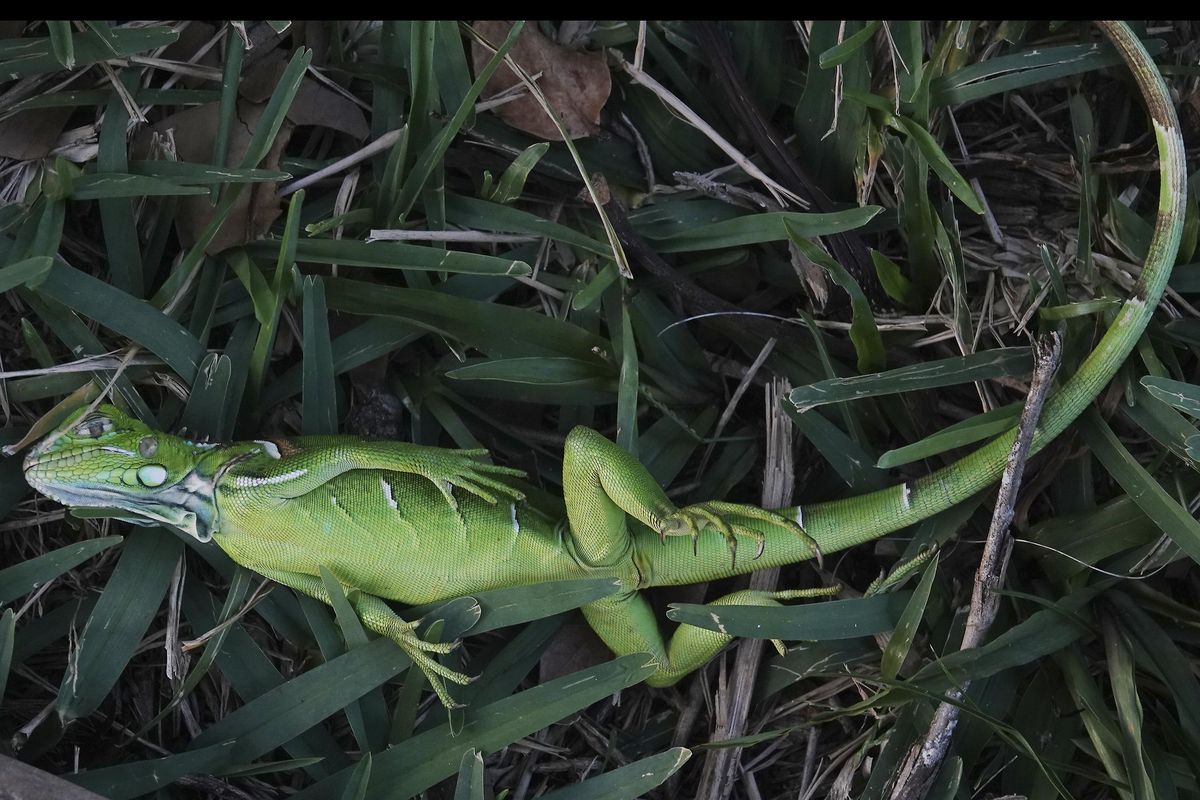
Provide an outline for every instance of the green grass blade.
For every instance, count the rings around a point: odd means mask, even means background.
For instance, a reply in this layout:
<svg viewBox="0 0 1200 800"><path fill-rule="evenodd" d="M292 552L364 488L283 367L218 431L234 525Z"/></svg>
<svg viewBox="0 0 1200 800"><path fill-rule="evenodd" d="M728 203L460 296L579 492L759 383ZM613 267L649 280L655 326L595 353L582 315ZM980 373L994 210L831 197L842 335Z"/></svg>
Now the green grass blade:
<svg viewBox="0 0 1200 800"><path fill-rule="evenodd" d="M852 438L820 413L801 413L793 406L785 405L784 410L803 435L830 465L846 485L860 492L882 488L887 484L887 474L874 466L875 458Z"/></svg>
<svg viewBox="0 0 1200 800"><path fill-rule="evenodd" d="M260 756L289 741L407 668L411 662L392 641L380 638L310 670L260 695L205 730L193 740L192 749L198 749L229 739L237 741L237 758L243 762Z"/></svg>
<svg viewBox="0 0 1200 800"><path fill-rule="evenodd" d="M448 370L445 374L447 378L455 379L530 384L545 386L584 386L613 389L617 375L613 365L567 357L540 356L533 357L479 360L473 360L464 366Z"/></svg>
<svg viewBox="0 0 1200 800"><path fill-rule="evenodd" d="M1089 632L1083 621L1077 618L1079 610L1092 602L1099 593L1099 589L1089 587L1064 596L999 634L983 646L953 652L923 666L909 682L928 691L943 692L964 682L986 678L1008 669L1028 664L1067 648Z"/></svg>
<svg viewBox="0 0 1200 800"><path fill-rule="evenodd" d="M866 636L893 630L912 596L912 592L898 592L871 597L818 602L804 605L773 607L732 605L717 606L671 603L666 616L673 621L744 637L818 641Z"/></svg>
<svg viewBox="0 0 1200 800"><path fill-rule="evenodd" d="M917 442L884 453L877 461L877 466L882 469L892 468L927 458L998 435L1016 425L1021 411L1021 404L1013 403L980 414L952 425Z"/></svg>
<svg viewBox="0 0 1200 800"><path fill-rule="evenodd" d="M181 540L158 527L136 530L129 535L118 563L80 636L77 654L73 666L63 678L56 705L59 716L66 721L86 717L96 710L112 688L137 648L157 612L183 548Z"/></svg>
<svg viewBox="0 0 1200 800"><path fill-rule="evenodd" d="M204 348L188 330L156 308L94 277L57 261L37 291L130 339L162 358L187 384L191 383L204 356Z"/></svg>
<svg viewBox="0 0 1200 800"><path fill-rule="evenodd" d="M181 419L181 425L201 436L207 436L219 441L223 431L230 427L225 416L227 412L229 387L232 377L232 361L226 354L209 353L202 361Z"/></svg>
<svg viewBox="0 0 1200 800"><path fill-rule="evenodd" d="M800 237L788 222L784 222L784 226L792 242L807 258L825 269L835 284L847 292L851 300L852 316L850 335L857 354L857 365L860 373L877 372L886 367L885 349L868 300L862 289L845 268L818 246Z"/></svg>
<svg viewBox="0 0 1200 800"><path fill-rule="evenodd" d="M7 603L36 589L103 551L123 541L122 536L109 536L71 544L0 570L0 603Z"/></svg>
<svg viewBox="0 0 1200 800"><path fill-rule="evenodd" d="M3 700L13 655L15 635L15 612L9 607L0 616L0 706L4 705Z"/></svg>
<svg viewBox="0 0 1200 800"><path fill-rule="evenodd" d="M75 51L71 23L64 20L48 20L46 23L52 50L57 61L66 69L70 70L75 68Z"/></svg>
<svg viewBox="0 0 1200 800"><path fill-rule="evenodd" d="M1091 409L1080 417L1079 426L1085 441L1105 468L1146 514L1158 524L1162 531L1193 560L1200 561L1200 523L1164 489L1160 483L1138 462L1119 440L1108 425Z"/></svg>
<svg viewBox="0 0 1200 800"><path fill-rule="evenodd" d="M549 148L549 142L540 142L529 146L506 168L495 188L486 199L496 203L508 204L520 198L529 174Z"/></svg>
<svg viewBox="0 0 1200 800"><path fill-rule="evenodd" d="M462 227L500 233L523 234L542 236L564 242L594 254L611 258L611 249L606 244L584 234L567 225L545 219L527 211L486 200L448 193L445 198L447 221Z"/></svg>
<svg viewBox="0 0 1200 800"><path fill-rule="evenodd" d="M77 200L92 197L98 199L102 226L112 278L118 288L135 297L145 296L144 272L139 238L130 197L157 193L152 191L140 192L121 178L127 178L128 153L127 132L129 114L118 92L114 88L109 99L100 133L99 150L96 163L97 174L82 176L75 184L73 196ZM121 82L126 89L137 84L127 77ZM135 183L146 179L134 178Z"/></svg>
<svg viewBox="0 0 1200 800"><path fill-rule="evenodd" d="M191 186L147 176L115 172L99 172L81 176L76 182L71 195L74 200L100 200L136 198L150 196L171 196L204 195L210 193L207 188L200 186Z"/></svg>
<svg viewBox="0 0 1200 800"><path fill-rule="evenodd" d="M930 85L932 106L955 105L1065 77L1121 64L1121 58L1109 44L1090 44L1082 44L1032 48L979 62L934 79ZM1166 48L1162 40L1144 40L1142 44L1150 55L1156 55Z"/></svg>
<svg viewBox="0 0 1200 800"><path fill-rule="evenodd" d="M553 680L499 701L467 711L464 727L456 735L447 723L407 740L402 747L392 748L374 758L372 787L367 794L367 798L408 797L455 773L465 748L474 747L485 753L495 752L511 743L645 678L655 670L644 654L633 654ZM339 795L348 775L346 770L295 795L293 800L331 800Z"/></svg>
<svg viewBox="0 0 1200 800"><path fill-rule="evenodd" d="M1133 640L1139 643L1164 679L1164 686L1174 698L1181 728L1189 741L1189 749L1200 747L1200 686L1192 673L1189 658L1167 632L1126 593L1119 591L1111 591L1105 596L1112 604L1122 622L1122 627Z"/></svg>
<svg viewBox="0 0 1200 800"><path fill-rule="evenodd" d="M0 269L0 292L5 292L15 287L24 285L33 288L37 288L49 274L54 264L54 258L47 256L34 256L7 265Z"/></svg>
<svg viewBox="0 0 1200 800"><path fill-rule="evenodd" d="M454 800L484 800L484 768L482 754L473 747L464 752L460 763L454 796Z"/></svg>
<svg viewBox="0 0 1200 800"><path fill-rule="evenodd" d="M126 170L131 174L184 185L222 185L232 183L250 183L280 181L291 177L290 173L284 171L253 168L220 167L213 164L204 164L191 162L154 160L156 161L129 161Z"/></svg>
<svg viewBox="0 0 1200 800"><path fill-rule="evenodd" d="M372 763L372 754L367 752L354 768L339 800L363 800L369 785Z"/></svg>
<svg viewBox="0 0 1200 800"><path fill-rule="evenodd" d="M806 239L853 230L861 227L878 215L883 209L878 206L865 206L848 210L826 213L769 212L738 217L710 224L701 225L686 231L657 239L654 244L659 251L671 253L700 251L777 241L787 241L790 233Z"/></svg>
<svg viewBox="0 0 1200 800"><path fill-rule="evenodd" d="M152 26L136 28L114 28L110 37L101 37L92 31L72 33L71 38L75 67L79 68L102 61L166 47L178 38L178 33L170 27ZM59 71L64 67L49 38L21 38L0 43L0 73L11 79Z"/></svg>
<svg viewBox="0 0 1200 800"><path fill-rule="evenodd" d="M804 412L826 404L909 391L936 388L1004 376L1028 374L1031 367L1031 350L1027 347L999 348L965 356L955 357L926 362L879 373L847 378L830 379L794 389L789 398L798 411Z"/></svg>
<svg viewBox="0 0 1200 800"><path fill-rule="evenodd" d="M461 687L458 693L459 700L468 706L485 705L498 701L512 694L538 663L554 636L561 628L565 614L554 614L533 621L520 630L495 656L489 659L481 674L469 686Z"/></svg>
<svg viewBox="0 0 1200 800"><path fill-rule="evenodd" d="M256 305L256 316L261 324L250 359L247 380L248 397L252 408L256 404L267 376L268 367L277 332L287 290L287 279L295 263L295 250L299 233L300 215L306 193L301 189L293 195L290 202L283 236L277 249L275 269L268 296L261 296Z"/></svg>
<svg viewBox="0 0 1200 800"><path fill-rule="evenodd" d="M1117 712L1126 775L1135 800L1153 800L1156 796L1145 760L1143 729L1143 711L1136 679L1132 649L1125 637L1125 632L1105 614L1101 619L1109 679Z"/></svg>
<svg viewBox="0 0 1200 800"><path fill-rule="evenodd" d="M565 581L555 581L474 593L470 596L479 606L481 613L478 620L470 629L470 636L568 611L592 601L612 594L620 588L611 578L590 578ZM438 603L415 607L405 614L411 618L423 617L444 604Z"/></svg>
<svg viewBox="0 0 1200 800"><path fill-rule="evenodd" d="M297 242L295 257L297 261L322 264L335 264L382 269L406 269L479 275L528 276L532 271L528 264L518 260L395 242L367 242L344 239L304 239ZM254 257L276 259L281 245L273 241L259 241L248 246L247 251Z"/></svg>
<svg viewBox="0 0 1200 800"><path fill-rule="evenodd" d="M243 59L245 52L245 44L240 36L229 26L226 31L224 59L217 128L213 143L213 165L224 166L227 160L229 137L237 116L238 87L241 77Z"/></svg>
<svg viewBox="0 0 1200 800"><path fill-rule="evenodd" d="M844 63L865 44L880 26L880 21L869 21L861 28L845 38L842 42L820 53L818 57L818 63L821 69L829 69Z"/></svg>
<svg viewBox="0 0 1200 800"><path fill-rule="evenodd" d="M213 773L238 756L236 742L226 741L202 749L165 757L122 764L116 766L68 774L63 777L84 788L95 792L110 800L131 800L166 786L187 775Z"/></svg>
<svg viewBox="0 0 1200 800"><path fill-rule="evenodd" d="M523 357L542 355L571 357L602 363L596 353L612 351L607 341L572 324L541 315L529 314L519 308L456 297L441 292L409 289L365 283L342 278L326 279L326 297L330 308L360 314L374 314L398 317L476 348L494 358Z"/></svg>
<svg viewBox="0 0 1200 800"><path fill-rule="evenodd" d="M636 800L661 785L690 759L691 751L682 747L674 747L664 752L634 762L571 786L549 792L542 796L542 800Z"/></svg>
<svg viewBox="0 0 1200 800"><path fill-rule="evenodd" d="M908 656L919 625L924 616L929 597L938 569L938 560L935 556L927 565L921 580L901 615L884 651L881 660L880 671L884 680L894 680Z"/></svg>
<svg viewBox="0 0 1200 800"><path fill-rule="evenodd" d="M304 279L303 290L304 349L303 362L303 433L308 434L332 434L337 432L337 411L334 363L330 338L323 280L316 276L309 276Z"/></svg>
<svg viewBox="0 0 1200 800"><path fill-rule="evenodd" d="M388 718L382 692L377 687L347 706L347 712L360 748L365 752L382 750L385 745L388 726ZM366 646L369 640L360 620L347 598L337 578L326 567L320 566L320 577L332 603L336 618L348 651ZM352 707L355 713L349 713Z"/></svg>
<svg viewBox="0 0 1200 800"><path fill-rule="evenodd" d="M1144 376L1140 382L1153 397L1195 418L1200 418L1200 386L1183 382L1155 376Z"/></svg>
<svg viewBox="0 0 1200 800"><path fill-rule="evenodd" d="M489 80L503 61L505 54L515 45L524 23L518 22L513 27L504 41L481 70L457 109L447 124L439 133L421 152L404 182L394 204L397 219L405 219L436 166L442 162L446 152L468 118L474 111L474 105Z"/></svg>
<svg viewBox="0 0 1200 800"><path fill-rule="evenodd" d="M971 186L952 164L941 147L925 127L912 120L900 115L892 115L889 122L913 141L929 165L954 195L976 214L984 214L982 205Z"/></svg>

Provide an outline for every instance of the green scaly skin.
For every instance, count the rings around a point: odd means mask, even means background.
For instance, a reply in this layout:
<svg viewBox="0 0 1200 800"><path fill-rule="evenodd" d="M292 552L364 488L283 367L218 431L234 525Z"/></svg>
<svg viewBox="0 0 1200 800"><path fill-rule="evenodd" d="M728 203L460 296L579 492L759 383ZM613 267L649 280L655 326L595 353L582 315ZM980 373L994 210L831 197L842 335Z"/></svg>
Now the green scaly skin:
<svg viewBox="0 0 1200 800"><path fill-rule="evenodd" d="M383 600L422 604L504 587L583 577L610 577L620 582L620 592L583 607L585 617L615 653L650 652L659 668L648 682L665 686L707 662L731 637L685 624L664 642L641 588L706 581L803 560L863 543L930 517L982 491L1000 477L1015 433L1004 434L960 461L916 481L855 498L772 511L715 501L677 509L638 461L594 431L578 427L567 438L564 455L563 508L526 498L519 472L486 463L483 451L456 451L341 436L295 438L206 445L154 431L107 405L90 414L77 413L27 454L24 473L32 487L71 507L119 507L135 522L170 524L202 540L212 539L239 564L328 603L319 569L326 567L347 590L366 627L397 642L427 674L443 703L453 704L442 680L463 683L470 679L444 667L431 656L452 646L422 642ZM1133 33L1122 23L1098 23L1133 71L1154 123L1161 165L1160 208L1147 260L1131 295L1090 357L1048 403L1032 445L1034 453L1063 431L1108 383L1143 331L1167 283L1181 237L1185 192L1182 142L1165 84ZM714 602L766 605L801 594L741 591Z"/></svg>

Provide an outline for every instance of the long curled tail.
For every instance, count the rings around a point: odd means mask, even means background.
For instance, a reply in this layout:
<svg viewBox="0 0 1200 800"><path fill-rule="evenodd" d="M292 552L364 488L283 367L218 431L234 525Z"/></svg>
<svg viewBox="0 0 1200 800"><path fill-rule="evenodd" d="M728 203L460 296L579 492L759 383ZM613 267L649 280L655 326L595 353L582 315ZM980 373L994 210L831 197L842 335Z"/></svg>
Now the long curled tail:
<svg viewBox="0 0 1200 800"><path fill-rule="evenodd" d="M1032 444L1031 456L1063 432L1087 407L1111 379L1131 351L1147 325L1165 289L1175 261L1183 229L1186 192L1184 152L1178 121L1166 86L1154 62L1132 30L1125 23L1108 21L1096 23L1130 67L1151 116L1159 152L1160 184L1158 215L1144 267L1131 293L1103 338L1078 370L1047 403ZM1001 476L1016 430L1003 434L971 454L920 479L856 497L782 511L798 521L826 553L861 544L923 520L949 508L993 484ZM688 583L717 574L730 574L728 551L719 537L709 537L694 555L690 542L674 541L655 554L655 573L662 577L661 583ZM770 532L765 552L759 561L739 560L737 573L804 560L814 556L807 544L778 530Z"/></svg>

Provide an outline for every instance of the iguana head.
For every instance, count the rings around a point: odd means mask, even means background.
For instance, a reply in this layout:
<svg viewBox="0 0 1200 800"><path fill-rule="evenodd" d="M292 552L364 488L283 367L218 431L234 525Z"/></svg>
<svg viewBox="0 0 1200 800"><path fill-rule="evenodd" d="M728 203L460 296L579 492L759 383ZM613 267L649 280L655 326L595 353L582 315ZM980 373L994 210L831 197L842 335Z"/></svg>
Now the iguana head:
<svg viewBox="0 0 1200 800"><path fill-rule="evenodd" d="M88 414L86 408L75 413L29 451L23 465L26 480L32 487L69 507L114 508L132 513L128 521L144 524L161 523L172 525L203 541L210 539L215 515L212 470L197 469L214 446L195 442L154 430L110 405L103 405Z"/></svg>

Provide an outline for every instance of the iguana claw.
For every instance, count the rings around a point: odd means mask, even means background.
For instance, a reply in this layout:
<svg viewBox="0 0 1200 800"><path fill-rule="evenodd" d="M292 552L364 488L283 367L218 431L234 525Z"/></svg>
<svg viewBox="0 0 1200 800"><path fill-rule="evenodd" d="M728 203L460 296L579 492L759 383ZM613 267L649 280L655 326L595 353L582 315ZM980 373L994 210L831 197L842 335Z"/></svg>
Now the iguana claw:
<svg viewBox="0 0 1200 800"><path fill-rule="evenodd" d="M755 520L787 529L802 539L811 550L818 563L822 564L822 554L816 541L798 524L785 516L755 506L718 501L708 501L679 509L663 518L659 526L660 539L665 542L667 536L689 535L692 539L694 555L697 551L699 533L706 527L711 527L721 534L730 548L732 564L736 565L738 537L754 539L756 546L754 560L760 558L766 547L766 537L761 531L732 521L737 518Z"/></svg>

